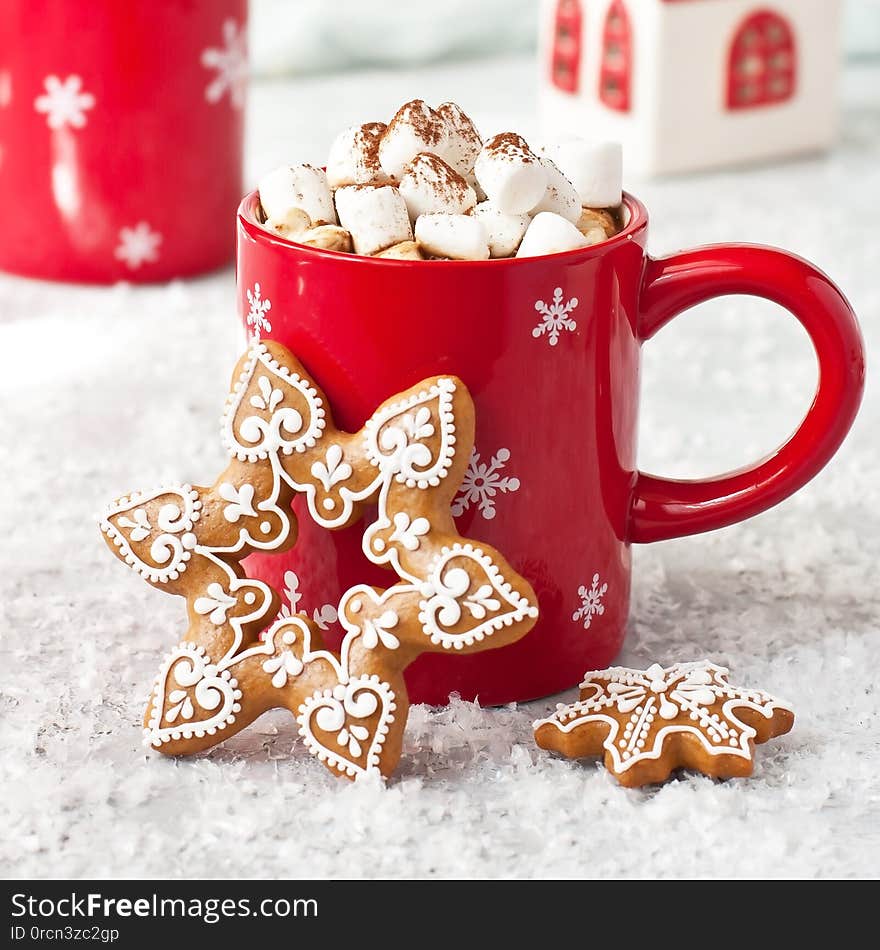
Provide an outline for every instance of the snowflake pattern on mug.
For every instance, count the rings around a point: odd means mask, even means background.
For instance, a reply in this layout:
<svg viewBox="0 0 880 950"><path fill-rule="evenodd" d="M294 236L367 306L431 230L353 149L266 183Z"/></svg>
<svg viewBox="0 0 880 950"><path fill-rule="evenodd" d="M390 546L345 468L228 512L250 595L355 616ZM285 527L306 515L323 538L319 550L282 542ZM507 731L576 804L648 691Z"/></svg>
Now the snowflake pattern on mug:
<svg viewBox="0 0 880 950"><path fill-rule="evenodd" d="M485 520L493 520L496 515L496 495L517 492L520 487L520 481L517 477L503 476L499 473L510 459L510 451L502 446L489 462L481 462L479 453L473 449L468 468L463 478L459 492L452 505L451 510L454 517L458 517L475 504Z"/></svg>
<svg viewBox="0 0 880 950"><path fill-rule="evenodd" d="M284 574L284 588L283 593L288 603L282 605L278 617L292 617L301 612L308 613L298 607L303 595L300 590L300 581L298 575L293 571L288 570ZM327 631L332 623L336 623L338 619L338 610L332 603L326 603L312 611L312 619L321 630Z"/></svg>
<svg viewBox="0 0 880 950"><path fill-rule="evenodd" d="M260 339L263 332L271 332L272 328L271 323L266 315L272 307L270 299L261 297L261 289L260 282L255 282L253 290L248 289L246 293L249 306L249 311L246 316L246 321L251 330L251 338Z"/></svg>
<svg viewBox="0 0 880 950"><path fill-rule="evenodd" d="M154 262L158 259L162 236L158 231L154 231L146 221L140 221L133 227L123 227L119 232L119 243L115 250L114 254L117 259L124 262L127 267L132 270L137 270L145 263Z"/></svg>
<svg viewBox="0 0 880 950"><path fill-rule="evenodd" d="M63 81L56 75L48 75L44 81L45 93L36 98L34 104L36 111L45 114L48 127L54 130L59 130L67 126L79 129L87 124L87 111L93 108L97 102L93 94L83 91L83 84L80 76L73 74L66 77Z"/></svg>
<svg viewBox="0 0 880 950"><path fill-rule="evenodd" d="M578 622L583 621L583 629L589 629L595 616L604 615L605 607L602 601L608 589L608 583L600 583L600 576L598 572L593 575L590 588L583 585L578 588L578 595L581 600L581 605L572 613L572 620Z"/></svg>
<svg viewBox="0 0 880 950"><path fill-rule="evenodd" d="M569 316L579 306L578 297L573 297L563 303L563 292L561 287L557 287L554 291L552 302L548 304L542 300L537 300L534 305L535 310L540 314L541 320L532 331L533 337L537 339L546 335L551 346L556 346L563 331L573 332L577 327L577 322Z"/></svg>
<svg viewBox="0 0 880 950"><path fill-rule="evenodd" d="M248 67L247 56L247 34L245 26L239 27L234 19L226 19L222 27L224 47L208 47L201 53L201 63L207 69L216 70L216 75L205 89L205 97L208 102L216 105L227 92L232 106L238 110L244 107L247 84Z"/></svg>

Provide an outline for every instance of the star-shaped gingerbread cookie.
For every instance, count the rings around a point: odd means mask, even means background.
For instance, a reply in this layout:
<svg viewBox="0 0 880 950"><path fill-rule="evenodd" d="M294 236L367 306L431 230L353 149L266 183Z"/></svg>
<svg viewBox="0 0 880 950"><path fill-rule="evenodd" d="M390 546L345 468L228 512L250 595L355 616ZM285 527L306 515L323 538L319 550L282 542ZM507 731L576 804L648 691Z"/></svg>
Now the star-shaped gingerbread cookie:
<svg viewBox="0 0 880 950"><path fill-rule="evenodd" d="M656 663L644 671L620 667L586 673L578 702L558 706L555 715L534 723L536 743L542 748L557 751L570 758L604 754L605 766L623 786L632 787L665 781L674 769L688 768L716 778L745 777L752 774L754 745L791 731L795 715L787 704L760 691L741 689L728 684L728 670L707 661L678 664L664 669Z"/></svg>

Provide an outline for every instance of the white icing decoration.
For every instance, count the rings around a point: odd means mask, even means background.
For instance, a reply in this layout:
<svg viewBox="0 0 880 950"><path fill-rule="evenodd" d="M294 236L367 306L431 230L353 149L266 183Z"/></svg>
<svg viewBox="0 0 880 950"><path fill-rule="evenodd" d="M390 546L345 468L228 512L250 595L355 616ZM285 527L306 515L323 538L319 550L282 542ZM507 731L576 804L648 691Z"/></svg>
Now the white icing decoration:
<svg viewBox="0 0 880 950"><path fill-rule="evenodd" d="M326 492L330 492L335 485L350 478L353 472L351 465L343 461L343 450L336 442L328 447L324 461L319 460L314 462L311 467L311 474L320 481Z"/></svg>
<svg viewBox="0 0 880 950"><path fill-rule="evenodd" d="M210 549L199 546L194 550L222 569L228 578L228 583L224 586L217 582L209 582L204 596L196 599L192 607L199 614L210 614L209 618L212 622L222 624L228 622L234 632L233 640L224 656L218 663L218 669L226 669L239 660L238 652L243 642L243 628L266 618L273 601L273 590L263 582L250 578L239 578L230 566ZM252 609L239 615L227 617L233 606L237 604L240 591L244 603ZM223 619L219 620L222 613Z"/></svg>
<svg viewBox="0 0 880 950"><path fill-rule="evenodd" d="M399 640L389 631L398 625L399 618L396 612L389 609L377 618L368 618L364 621L361 643L365 649L375 649L380 643L389 650L397 649L400 645Z"/></svg>
<svg viewBox="0 0 880 950"><path fill-rule="evenodd" d="M213 582L206 587L206 594L196 599L192 607L196 613L203 616L208 615L209 620L214 624L219 626L225 624L227 619L227 612L237 604L237 599L225 593L221 584Z"/></svg>
<svg viewBox="0 0 880 950"><path fill-rule="evenodd" d="M242 516L256 517L257 513L253 506L255 490L252 484L244 483L237 488L228 482L220 483L218 491L222 499L230 503L223 508L224 518L231 523L237 523Z"/></svg>
<svg viewBox="0 0 880 950"><path fill-rule="evenodd" d="M411 521L407 512L396 512L393 523L387 516L387 500L390 482L386 481L380 492L377 504L377 520L365 529L362 539L362 549L365 556L375 564L391 564L398 576L416 585L421 583L421 578L414 575L405 569L400 561L398 544L411 552L419 549L421 543L420 538L430 531L431 526L427 518L419 517ZM394 529L387 540L380 535L393 526Z"/></svg>
<svg viewBox="0 0 880 950"><path fill-rule="evenodd" d="M469 544L456 543L451 548L444 547L432 567L427 581L419 585L423 599L419 605L419 620L432 642L446 648L458 649L482 640L497 630L528 617L537 617L537 607L531 605L528 599L519 595L503 577L493 561L479 549ZM467 558L477 563L485 573L487 583L480 583L475 592L468 592L473 580L461 566L448 567L450 561L457 558ZM448 629L469 618L477 622L460 632L454 632Z"/></svg>
<svg viewBox="0 0 880 950"><path fill-rule="evenodd" d="M375 676L362 675L346 683L317 691L300 706L297 718L300 733L310 751L331 767L350 776L361 775L378 769L381 751L396 709L395 696L389 685ZM313 725L323 732L333 735L336 748L324 745L315 734ZM369 727L351 720L369 718L378 712L379 716L371 739ZM363 766L346 757L365 760Z"/></svg>
<svg viewBox="0 0 880 950"><path fill-rule="evenodd" d="M449 378L441 378L427 389L377 411L365 425L366 452L372 464L408 487L436 487L447 474L455 452L455 425L452 407L455 384ZM436 435L433 419L440 424L440 446L436 459L430 449L422 440ZM435 415L428 403L437 407Z"/></svg>
<svg viewBox="0 0 880 950"><path fill-rule="evenodd" d="M234 722L236 713L240 711L241 691L236 680L229 672L211 663L203 647L184 641L163 660L155 685L149 721L144 731L145 743L157 748L170 741L212 735ZM166 726L161 723L166 694L172 705L165 713ZM179 689L168 690L168 676L173 667L174 672L173 681ZM191 699L187 689L195 686ZM212 714L204 717L198 715L199 711Z"/></svg>
<svg viewBox="0 0 880 950"><path fill-rule="evenodd" d="M185 569L197 542L192 530L200 516L202 505L198 493L192 486L184 484L159 488L151 492L135 492L108 508L100 525L102 530L120 550L126 562L140 575L151 582L160 583L178 579ZM157 513L155 528L149 521L145 506L151 501L164 495L174 496L178 501L164 504ZM155 533L149 552L154 564L148 563L135 553L133 544L144 542ZM121 514L115 525L110 519Z"/></svg>
<svg viewBox="0 0 880 950"><path fill-rule="evenodd" d="M223 442L230 454L242 461L256 461L281 452L287 455L313 447L322 434L326 424L323 404L314 386L273 359L263 343L253 339L245 366L228 399L221 426ZM242 420L238 428L243 442L238 439L234 430L235 419L251 380L258 371L262 373L258 378L259 395L253 394L250 401L252 409L272 413L268 419L260 415L249 415ZM295 408L282 406L284 392L273 385L274 377L283 380L301 395L309 409L309 417L306 421Z"/></svg>
<svg viewBox="0 0 880 950"><path fill-rule="evenodd" d="M762 692L732 687L727 680L728 670L707 661L673 665L665 669L655 664L644 671L620 667L587 673L580 689L591 691L591 695L568 706L560 706L552 717L535 722L535 729L544 724L551 724L565 734L586 723L601 722L611 727L603 744L612 757L616 772L625 771L638 762L661 757L666 736L683 732L697 737L705 751L713 755L732 755L751 760L751 742L757 732L736 716L737 709L750 709L770 719L777 710L790 710L789 705ZM622 732L618 720L605 711L613 707L621 714L632 713ZM670 722L683 714L688 714L688 722ZM720 712L712 710L719 702L723 704Z"/></svg>
<svg viewBox="0 0 880 950"><path fill-rule="evenodd" d="M285 649L263 662L262 668L266 673L273 674L271 680L273 687L280 688L286 686L288 677L297 677L303 670L303 663L290 649Z"/></svg>
<svg viewBox="0 0 880 950"><path fill-rule="evenodd" d="M134 521L126 517L120 517L117 522L120 527L129 528L129 537L132 542L138 542L142 541L150 535L152 531L152 527L148 519L146 511L142 508L134 509L133 516Z"/></svg>
<svg viewBox="0 0 880 950"><path fill-rule="evenodd" d="M420 539L430 531L430 521L424 517L418 517L411 521L409 515L404 512L397 512L393 517L394 531L388 540L399 543L410 552L416 551L421 545Z"/></svg>

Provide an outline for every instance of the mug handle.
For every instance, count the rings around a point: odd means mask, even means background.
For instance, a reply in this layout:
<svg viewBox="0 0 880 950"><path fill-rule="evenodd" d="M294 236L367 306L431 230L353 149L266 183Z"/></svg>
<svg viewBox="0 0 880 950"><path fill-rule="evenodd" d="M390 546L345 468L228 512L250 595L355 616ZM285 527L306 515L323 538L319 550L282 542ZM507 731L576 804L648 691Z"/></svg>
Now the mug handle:
<svg viewBox="0 0 880 950"><path fill-rule="evenodd" d="M638 329L640 340L645 342L676 315L711 298L735 294L759 296L783 306L799 320L809 335L817 355L819 378L814 400L800 426L787 442L769 456L751 466L716 478L697 480L665 479L639 472L635 480L628 539L637 543L658 541L716 529L744 520L781 502L815 476L833 456L849 430L857 412L864 387L865 356L860 331L850 304L828 276L797 256L773 248L749 245L712 245L657 259L647 259L641 291Z"/></svg>

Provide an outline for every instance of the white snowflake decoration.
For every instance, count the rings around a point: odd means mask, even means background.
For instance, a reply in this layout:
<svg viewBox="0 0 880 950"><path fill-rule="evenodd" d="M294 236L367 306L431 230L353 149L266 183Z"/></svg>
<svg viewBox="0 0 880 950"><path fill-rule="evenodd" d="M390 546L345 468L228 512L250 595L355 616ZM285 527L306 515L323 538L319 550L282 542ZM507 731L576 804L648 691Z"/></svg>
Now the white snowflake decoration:
<svg viewBox="0 0 880 950"><path fill-rule="evenodd" d="M247 55L247 36L245 26L239 27L234 19L226 19L222 26L224 46L222 48L212 47L206 48L201 55L201 63L205 68L217 70L217 74L205 89L205 99L211 103L218 103L228 91L232 106L237 109L244 108L248 70Z"/></svg>
<svg viewBox="0 0 880 950"><path fill-rule="evenodd" d="M521 487L519 478L500 475L500 471L510 459L510 451L502 446L488 463L480 461L480 455L475 449L472 452L468 468L463 478L459 492L451 507L451 511L454 517L458 517L473 504L477 504L478 510L485 520L492 520L496 515L496 495L515 492Z"/></svg>
<svg viewBox="0 0 880 950"><path fill-rule="evenodd" d="M159 254L159 247L162 241L162 236L159 232L152 230L148 222L142 221L133 227L122 227L119 233L119 243L114 252L116 258L124 262L129 269L136 270L141 267L144 263L157 261Z"/></svg>
<svg viewBox="0 0 880 950"><path fill-rule="evenodd" d="M251 328L251 336L258 340L263 332L271 332L272 326L266 315L271 308L271 300L267 298L263 299L261 295L261 288L260 283L256 281L252 292L249 288L246 292L250 310L246 317L247 323Z"/></svg>
<svg viewBox="0 0 880 950"><path fill-rule="evenodd" d="M551 346L556 346L563 330L574 331L577 326L576 320L571 319L570 315L577 307L579 302L576 296L563 303L563 288L557 287L554 291L552 303L548 304L541 300L535 302L535 309L541 316L541 321L532 331L533 337L537 339L546 334Z"/></svg>
<svg viewBox="0 0 880 950"><path fill-rule="evenodd" d="M584 629L589 629L594 617L604 615L605 607L602 601L608 589L608 583L600 583L600 573L595 573L592 578L591 588L582 585L578 589L578 595L581 600L581 606L572 613L572 620L578 622L582 620Z"/></svg>
<svg viewBox="0 0 880 950"><path fill-rule="evenodd" d="M299 612L299 603L303 597L299 589L299 578L295 572L289 570L284 573L285 588L283 593L289 603L282 605L279 617L290 617ZM321 630L328 630L330 626L338 620L338 611L332 604L326 603L320 607L313 610L312 619Z"/></svg>
<svg viewBox="0 0 880 950"><path fill-rule="evenodd" d="M46 114L48 128L55 130L61 129L68 125L74 128L83 128L87 123L86 112L95 106L96 100L92 94L82 90L82 78L74 74L68 76L62 81L58 76L52 75L47 76L44 81L45 93L36 98L34 104L36 111Z"/></svg>

